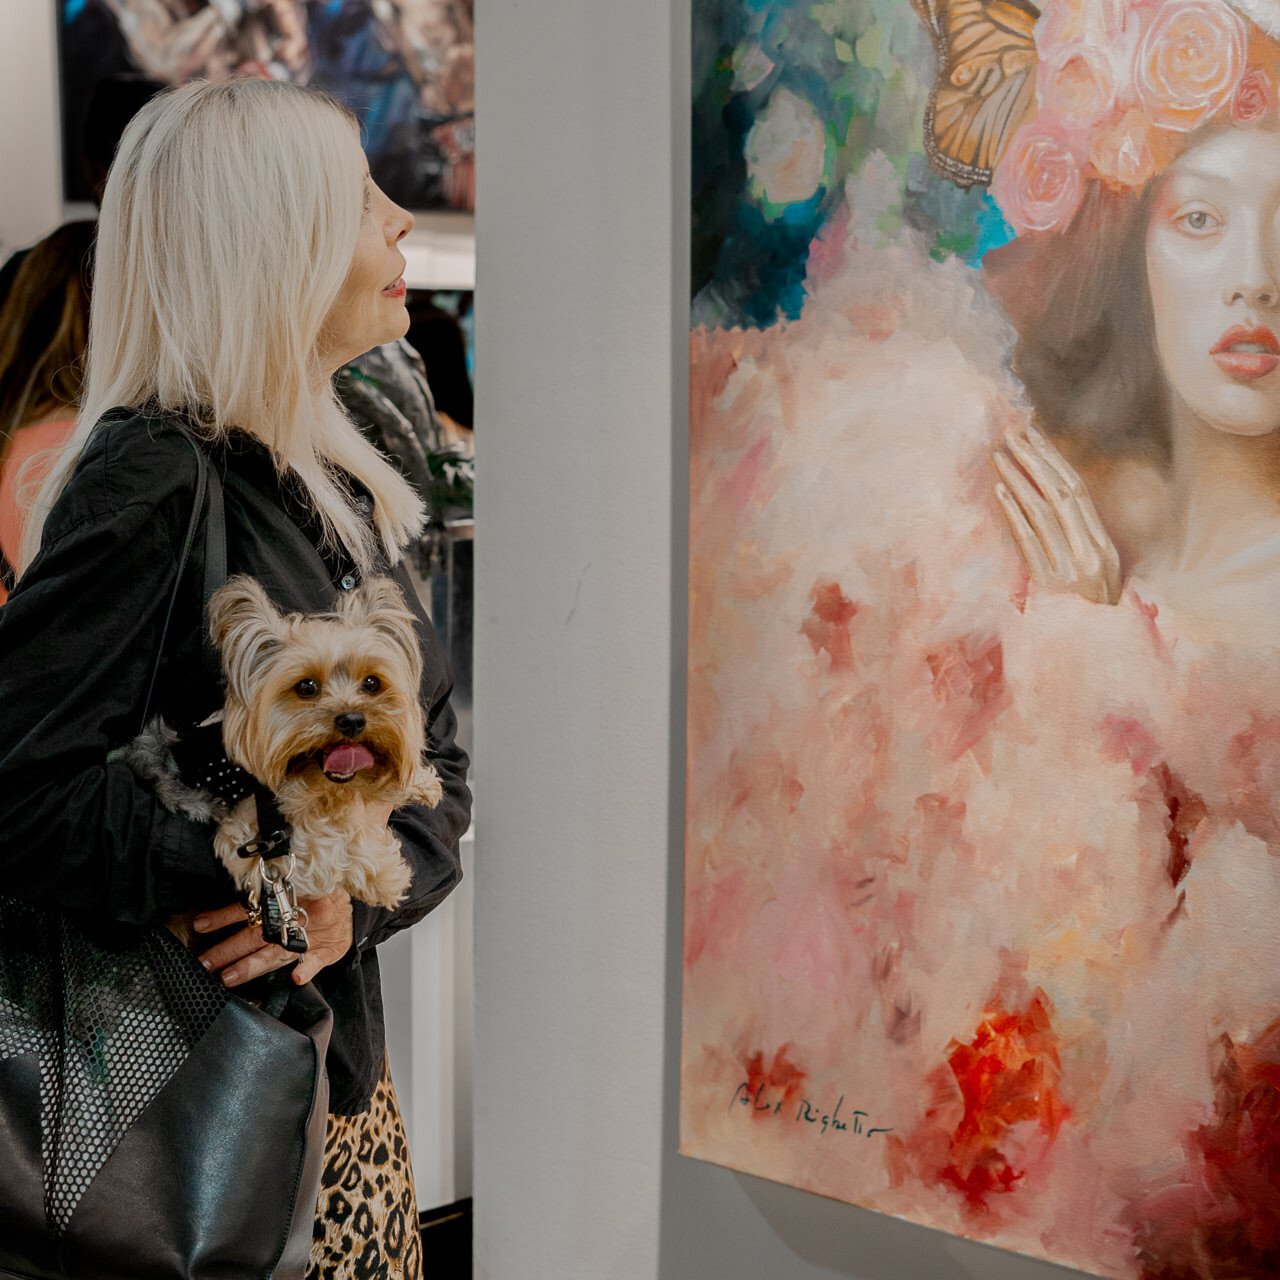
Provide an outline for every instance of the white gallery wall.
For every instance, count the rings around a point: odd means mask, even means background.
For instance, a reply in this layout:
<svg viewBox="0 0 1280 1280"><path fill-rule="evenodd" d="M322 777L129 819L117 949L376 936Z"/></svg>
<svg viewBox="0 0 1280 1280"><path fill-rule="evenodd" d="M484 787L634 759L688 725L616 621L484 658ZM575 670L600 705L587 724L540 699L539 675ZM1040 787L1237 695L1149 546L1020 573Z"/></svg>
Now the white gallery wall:
<svg viewBox="0 0 1280 1280"><path fill-rule="evenodd" d="M931 1280L1044 1280L1073 1273L677 1156L687 457L686 396L689 0L477 0L479 99L478 419L484 423L479 485L476 626L476 748L486 787L477 823L476 923L477 1029L475 1092L477 1275L484 1280Z"/></svg>
<svg viewBox="0 0 1280 1280"><path fill-rule="evenodd" d="M0 262L16 249L48 233L62 221L61 176L55 29L56 0L0 0Z"/></svg>

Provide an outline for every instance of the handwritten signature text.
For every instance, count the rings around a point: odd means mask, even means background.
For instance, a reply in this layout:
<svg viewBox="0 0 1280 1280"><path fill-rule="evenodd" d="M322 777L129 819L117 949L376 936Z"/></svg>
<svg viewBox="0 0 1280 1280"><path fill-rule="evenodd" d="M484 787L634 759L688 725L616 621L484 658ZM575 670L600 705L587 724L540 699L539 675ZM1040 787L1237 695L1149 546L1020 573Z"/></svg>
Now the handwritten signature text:
<svg viewBox="0 0 1280 1280"><path fill-rule="evenodd" d="M783 1096L771 1097L764 1081L753 1089L748 1081L737 1086L729 1106L731 1112L735 1107L745 1109L754 1114L767 1114L791 1119L792 1123L810 1127L814 1133L824 1135L844 1133L857 1137L868 1138L893 1131L892 1127L875 1126L870 1123L870 1115L866 1110L845 1108L845 1096L841 1094L834 1107L828 1109L805 1098L799 1098L791 1115L791 1105Z"/></svg>

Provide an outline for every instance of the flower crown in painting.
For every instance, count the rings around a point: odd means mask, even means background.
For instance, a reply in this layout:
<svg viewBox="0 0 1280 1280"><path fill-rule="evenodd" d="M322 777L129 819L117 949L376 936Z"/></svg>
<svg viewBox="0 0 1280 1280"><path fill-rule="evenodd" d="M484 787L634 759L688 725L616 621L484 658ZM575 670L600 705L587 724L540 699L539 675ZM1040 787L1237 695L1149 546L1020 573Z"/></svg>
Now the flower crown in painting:
<svg viewBox="0 0 1280 1280"><path fill-rule="evenodd" d="M1139 190L1171 161L1190 132L1217 116L1241 124L1262 120L1275 110L1280 46L1263 32L1280 36L1280 11L1272 0L1055 0L1042 14L1030 0L914 0L938 48L940 72L925 118L925 146L935 167L961 186L988 185L1007 222L1018 232L1060 230L1072 220L1090 179L1117 189Z"/></svg>

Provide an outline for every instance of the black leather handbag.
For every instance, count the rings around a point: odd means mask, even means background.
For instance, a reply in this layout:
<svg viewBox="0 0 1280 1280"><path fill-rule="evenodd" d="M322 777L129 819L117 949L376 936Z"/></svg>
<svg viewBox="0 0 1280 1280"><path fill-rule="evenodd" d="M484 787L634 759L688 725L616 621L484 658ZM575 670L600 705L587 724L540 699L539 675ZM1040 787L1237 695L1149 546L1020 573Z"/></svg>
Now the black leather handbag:
<svg viewBox="0 0 1280 1280"><path fill-rule="evenodd" d="M324 1150L329 1088L324 1066L333 1014L313 985L300 987L278 974L260 1006L225 990L167 929L101 933L57 913L0 897L0 1279L34 1280L302 1280L307 1270ZM225 534L220 481L195 439L187 436L200 461L197 495L178 566L181 582L201 512L208 505L204 601L225 579ZM161 652L177 595L176 585L162 632Z"/></svg>

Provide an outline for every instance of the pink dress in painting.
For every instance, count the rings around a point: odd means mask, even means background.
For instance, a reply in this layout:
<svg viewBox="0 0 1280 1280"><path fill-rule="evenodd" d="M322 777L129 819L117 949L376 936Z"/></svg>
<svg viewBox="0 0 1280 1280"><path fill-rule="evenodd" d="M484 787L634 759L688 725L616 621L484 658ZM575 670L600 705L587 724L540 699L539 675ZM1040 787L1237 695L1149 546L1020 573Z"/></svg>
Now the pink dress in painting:
<svg viewBox="0 0 1280 1280"><path fill-rule="evenodd" d="M992 457L1031 425L1026 392L1009 370L1016 335L973 271L908 240L885 245L874 173L862 173L846 220L813 247L803 316L772 331L697 331L693 340L691 579L682 1151L1106 1276L1222 1280L1280 1274L1280 1031L1280 670L1273 635L1280 608L1280 501L1249 546L1190 591L1166 546L1139 538L1153 481L1144 465L1101 458L1087 474L1104 521L1133 535L1122 585L1107 603L1040 583L1011 532Z"/></svg>

